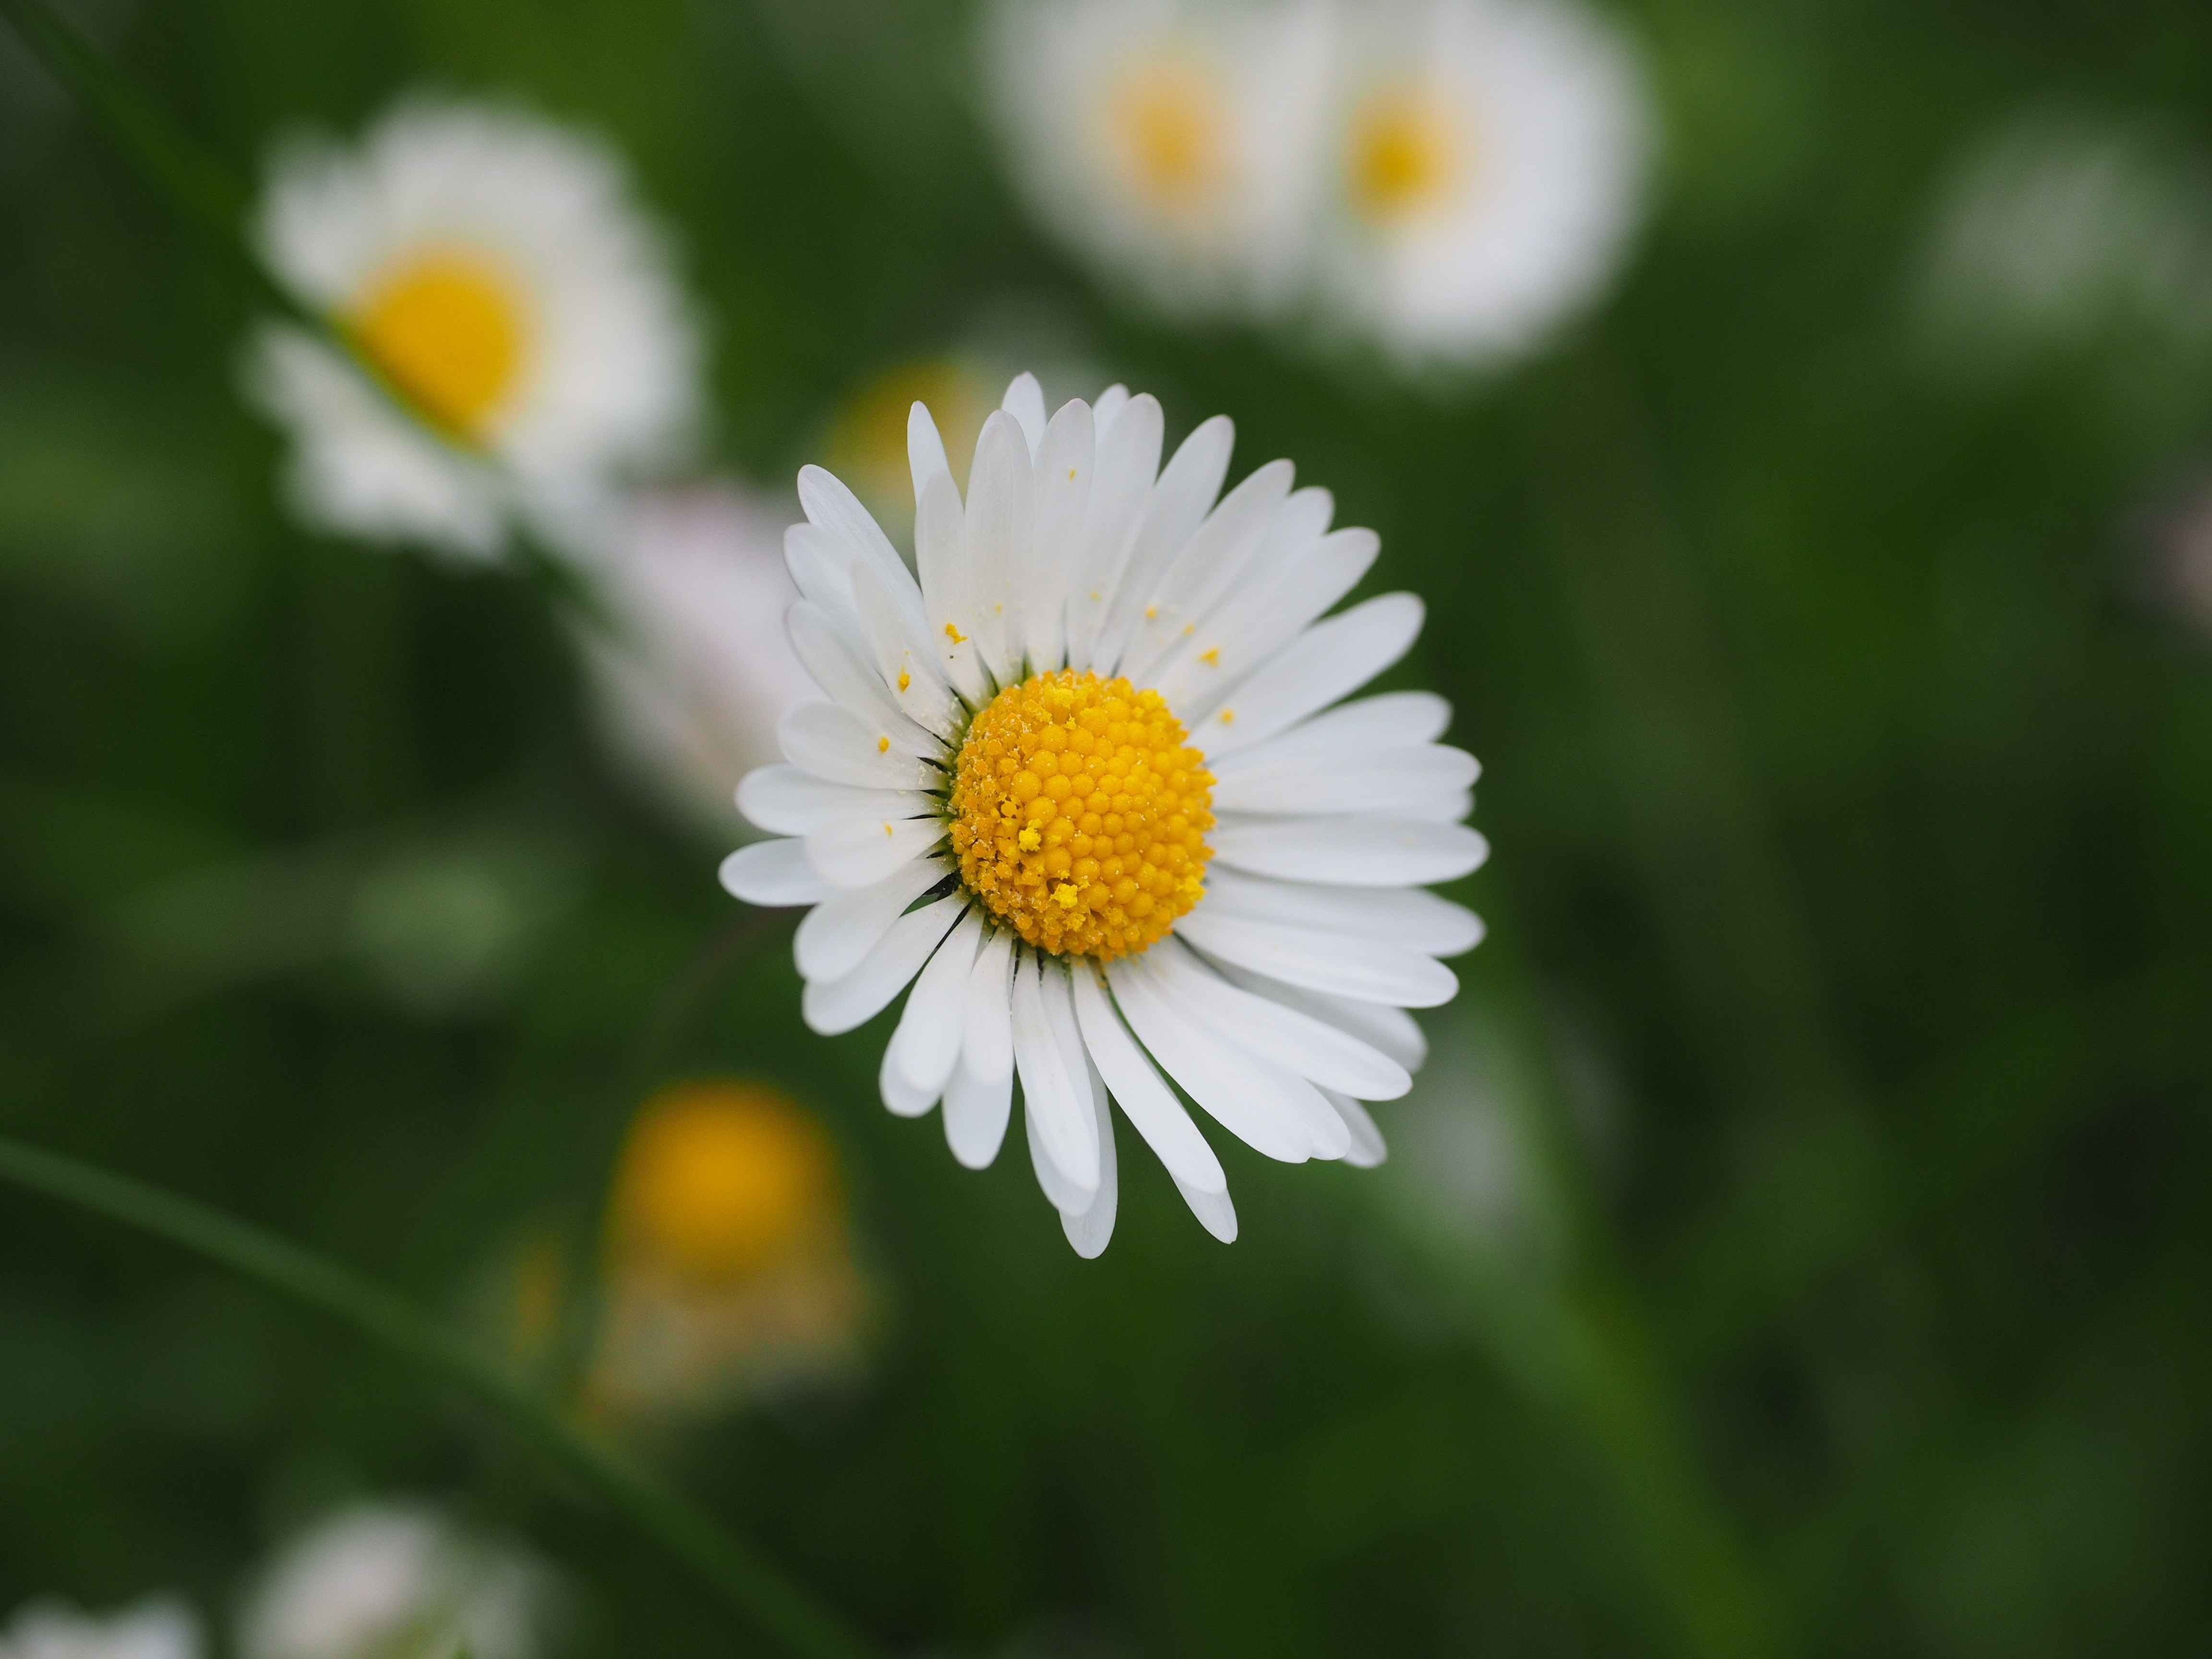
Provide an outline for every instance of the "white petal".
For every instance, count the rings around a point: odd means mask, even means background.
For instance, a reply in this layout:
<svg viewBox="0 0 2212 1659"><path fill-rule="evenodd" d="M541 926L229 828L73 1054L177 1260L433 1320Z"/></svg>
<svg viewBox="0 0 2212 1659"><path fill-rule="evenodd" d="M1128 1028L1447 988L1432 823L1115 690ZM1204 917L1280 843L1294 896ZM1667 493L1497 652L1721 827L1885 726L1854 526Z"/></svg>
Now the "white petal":
<svg viewBox="0 0 2212 1659"><path fill-rule="evenodd" d="M878 1082L880 1097L886 1109L895 1115L910 1118L923 1116L937 1103L940 1091L924 1091L913 1084L904 1075L895 1060L895 1044L887 1044L879 1064Z"/></svg>
<svg viewBox="0 0 2212 1659"><path fill-rule="evenodd" d="M892 743L891 733L872 729L860 714L838 704L811 700L787 708L777 725L778 743L787 760L813 777L861 788L922 792L944 781L942 775Z"/></svg>
<svg viewBox="0 0 2212 1659"><path fill-rule="evenodd" d="M1488 844L1480 833L1462 824L1406 817L1247 817L1224 812L1210 837L1216 860L1253 873L1291 880L1367 887L1421 885L1456 880L1481 866L1488 856Z"/></svg>
<svg viewBox="0 0 2212 1659"><path fill-rule="evenodd" d="M1010 929L998 929L990 933L980 949L971 974L963 1013L963 1062L978 1079L994 1080L1012 1075L1014 1064L1010 1017L1015 936Z"/></svg>
<svg viewBox="0 0 2212 1659"><path fill-rule="evenodd" d="M976 1170L988 1167L996 1158L1011 1118L1012 1071L1011 1061L1004 1074L988 1079L979 1078L969 1069L964 1052L944 1093L944 1121L948 1145L955 1158L963 1167Z"/></svg>
<svg viewBox="0 0 2212 1659"><path fill-rule="evenodd" d="M1060 1212L1064 1233L1079 1257L1090 1261L1103 1254L1112 1237L1118 1206L1118 1172L1114 1131L1104 1087L1086 1060L1084 1063L1089 1074L1091 1096L1100 1151L1100 1177L1097 1191L1081 1212Z"/></svg>
<svg viewBox="0 0 2212 1659"><path fill-rule="evenodd" d="M1178 1179L1176 1182L1177 1188L1194 1214L1208 1233L1222 1243L1233 1243L1237 1236L1237 1222L1233 1203L1226 1190L1218 1193L1208 1193L1189 1187Z"/></svg>
<svg viewBox="0 0 2212 1659"><path fill-rule="evenodd" d="M1116 1003L1133 1034L1177 1085L1228 1130L1264 1155L1285 1162L1303 1162L1312 1155L1312 1140L1305 1125L1306 1109L1280 1085L1287 1083L1310 1092L1310 1085L1273 1068L1192 1024L1159 989L1155 980L1125 957L1109 967L1108 976Z"/></svg>
<svg viewBox="0 0 2212 1659"><path fill-rule="evenodd" d="M969 617L973 594L964 544L964 507L949 471L932 476L918 501L915 535L917 564L925 593L929 642L945 679L973 708L988 702L990 689L972 638L954 639L968 631L959 624Z"/></svg>
<svg viewBox="0 0 2212 1659"><path fill-rule="evenodd" d="M975 641L984 668L1003 686L1017 680L1021 644L1013 611L1018 609L1016 576L1033 537L1034 483L1033 461L1018 422L1002 410L988 417L978 441L966 503L964 549L967 565L968 602L958 626Z"/></svg>
<svg viewBox="0 0 2212 1659"><path fill-rule="evenodd" d="M1010 384L1001 407L1018 422L1033 458L1037 453L1047 428L1046 405L1041 386L1034 374L1024 371L1015 377Z"/></svg>
<svg viewBox="0 0 2212 1659"><path fill-rule="evenodd" d="M865 637L872 653L872 663L890 700L919 727L936 735L950 737L964 717L939 665L938 653L926 634L913 630L872 570L859 568L853 573L854 598Z"/></svg>
<svg viewBox="0 0 2212 1659"><path fill-rule="evenodd" d="M858 966L913 902L943 878L944 871L935 860L915 859L882 880L867 886L836 891L810 911L799 926L794 940L794 958L802 977L810 980L837 980Z"/></svg>
<svg viewBox="0 0 2212 1659"><path fill-rule="evenodd" d="M1484 936L1483 922L1473 913L1421 888L1365 888L1281 881L1250 875L1218 864L1207 871L1203 905L1231 915L1368 937L1436 957L1453 957L1474 948Z"/></svg>
<svg viewBox="0 0 2212 1659"><path fill-rule="evenodd" d="M1218 777L1269 765L1279 760L1431 743L1440 737L1450 723L1450 704L1439 696L1421 690L1382 694L1338 705L1269 738L1209 765Z"/></svg>
<svg viewBox="0 0 2212 1659"><path fill-rule="evenodd" d="M840 980L809 982L803 992L802 1012L809 1027L822 1036L836 1036L857 1028L882 1011L917 974L963 909L966 901L955 894L900 918L880 944L854 971Z"/></svg>
<svg viewBox="0 0 2212 1659"><path fill-rule="evenodd" d="M1102 409L1097 416L1097 458L1082 553L1072 579L1067 618L1070 665L1085 669L1095 667L1097 646L1133 543L1149 503L1159 464L1164 417L1157 400L1146 394L1131 398L1109 425Z"/></svg>
<svg viewBox="0 0 2212 1659"><path fill-rule="evenodd" d="M1127 1116L1179 1185L1204 1193L1225 1192L1225 1176L1214 1152L1172 1091L1126 1028L1091 966L1077 966L1073 975L1073 1005L1092 1061Z"/></svg>
<svg viewBox="0 0 2212 1659"><path fill-rule="evenodd" d="M1206 723L1224 701L1237 706L1236 690L1247 679L1270 663L1305 628L1357 585L1379 554L1380 540L1370 530L1340 530L1283 561L1279 568L1237 593L1198 625L1186 641L1164 660L1152 681L1194 731Z"/></svg>
<svg viewBox="0 0 2212 1659"><path fill-rule="evenodd" d="M1094 427L1089 406L1077 399L1054 414L1037 453L1036 465L1036 512L1032 546L1023 576L1024 652L1032 670L1057 669L1066 659L1067 599L1078 564L1095 468Z"/></svg>
<svg viewBox="0 0 2212 1659"><path fill-rule="evenodd" d="M1107 623L1096 652L1100 665L1117 665L1160 576L1203 521L1219 494L1234 444L1234 426L1225 416L1216 416L1191 432L1156 481L1127 562L1115 580Z"/></svg>
<svg viewBox="0 0 2212 1659"><path fill-rule="evenodd" d="M1034 951L1018 952L1010 1005L1016 1067L1022 1083L1025 1113L1053 1164L1072 1186L1086 1194L1096 1191L1100 1176L1095 1127L1081 1098L1077 1080L1070 1077L1048 1012L1046 975Z"/></svg>
<svg viewBox="0 0 2212 1659"><path fill-rule="evenodd" d="M1217 965L1231 981L1311 1014L1353 1034L1405 1066L1409 1073L1419 1072L1428 1053L1427 1040L1417 1020L1403 1008L1386 1004L1352 1000L1287 983L1224 962Z"/></svg>
<svg viewBox="0 0 2212 1659"><path fill-rule="evenodd" d="M1426 812L1463 798L1480 771L1473 756L1438 744L1288 757L1264 765L1239 769L1225 778L1218 775L1212 801L1215 811L1268 814L1305 813L1349 808L1362 813Z"/></svg>
<svg viewBox="0 0 2212 1659"><path fill-rule="evenodd" d="M907 1086L936 1098L945 1089L961 1054L967 989L982 929L980 908L971 908L917 977L889 1049Z"/></svg>
<svg viewBox="0 0 2212 1659"><path fill-rule="evenodd" d="M921 596L913 578L883 531L860 501L842 482L820 466L802 466L797 480L801 507L810 521L843 538L878 578L919 633L923 624Z"/></svg>
<svg viewBox="0 0 2212 1659"><path fill-rule="evenodd" d="M1138 684L1153 684L1153 671L1196 627L1240 576L1289 496L1295 471L1288 460L1277 460L1255 471L1221 501L1158 576L1152 595L1140 612L1122 658L1122 668Z"/></svg>
<svg viewBox="0 0 2212 1659"><path fill-rule="evenodd" d="M946 450L931 413L921 401L915 401L909 410L907 435L910 470L917 510L930 479L939 473L951 472Z"/></svg>
<svg viewBox="0 0 2212 1659"><path fill-rule="evenodd" d="M1059 1166L1047 1146L1042 1121L1030 1101L1024 1085L1024 1115L1025 1138L1036 1181L1049 1202L1063 1215L1082 1212L1097 1197L1097 1188L1079 1188Z"/></svg>
<svg viewBox="0 0 2212 1659"><path fill-rule="evenodd" d="M1127 386L1117 382L1105 389L1094 402L1094 411L1099 432L1103 434L1112 422L1126 408L1132 399Z"/></svg>
<svg viewBox="0 0 2212 1659"><path fill-rule="evenodd" d="M1400 659L1419 634L1425 613L1418 597L1403 592L1378 596L1310 629L1235 690L1228 702L1234 720L1216 717L1206 721L1196 739L1204 752L1226 754L1264 740L1346 696Z"/></svg>
<svg viewBox="0 0 2212 1659"><path fill-rule="evenodd" d="M1345 1155L1345 1162L1357 1168L1370 1168L1380 1166L1387 1158L1387 1146L1378 1127L1358 1099L1323 1088L1323 1096L1345 1121L1352 1138L1352 1147Z"/></svg>
<svg viewBox="0 0 2212 1659"><path fill-rule="evenodd" d="M735 801L746 819L771 834L803 836L841 820L878 821L884 817L904 818L934 811L933 798L919 793L865 788L823 781L788 764L758 768L746 775L738 787Z"/></svg>
<svg viewBox="0 0 2212 1659"><path fill-rule="evenodd" d="M834 889L865 887L883 879L927 854L944 840L946 830L941 820L931 816L901 819L842 820L814 830L805 836L805 857L810 866Z"/></svg>
<svg viewBox="0 0 2212 1659"><path fill-rule="evenodd" d="M805 862L803 843L796 838L757 842L738 849L723 860L719 873L721 884L732 895L749 903L769 908L817 903L831 891Z"/></svg>
<svg viewBox="0 0 2212 1659"><path fill-rule="evenodd" d="M932 737L900 710L872 661L873 644L865 638L853 639L840 629L829 612L811 601L803 600L791 605L786 618L787 634L803 666L831 701L850 708L884 732L894 732L894 746L926 753Z"/></svg>
<svg viewBox="0 0 2212 1659"><path fill-rule="evenodd" d="M1411 1091L1411 1075L1395 1060L1341 1030L1279 1002L1230 984L1177 942L1164 941L1147 953L1147 961L1169 994L1196 1021L1228 1036L1239 1046L1316 1084L1370 1100L1397 1099Z"/></svg>
<svg viewBox="0 0 2212 1659"><path fill-rule="evenodd" d="M1203 903L1178 921L1176 931L1210 956L1283 981L1355 1000L1412 1007L1436 1006L1449 1000L1458 989L1452 970L1417 952L1349 935L1285 926L1212 912Z"/></svg>
<svg viewBox="0 0 2212 1659"><path fill-rule="evenodd" d="M851 573L858 557L842 538L808 521L787 527L784 538L786 567L801 596L824 611L841 635L857 639L861 629L852 597Z"/></svg>

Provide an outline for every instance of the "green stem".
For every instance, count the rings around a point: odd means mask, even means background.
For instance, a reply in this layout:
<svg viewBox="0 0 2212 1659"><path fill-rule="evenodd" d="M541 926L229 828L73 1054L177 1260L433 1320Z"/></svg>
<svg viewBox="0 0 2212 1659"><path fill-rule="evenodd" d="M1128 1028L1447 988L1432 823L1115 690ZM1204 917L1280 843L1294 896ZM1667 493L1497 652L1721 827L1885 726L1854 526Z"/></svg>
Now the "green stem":
<svg viewBox="0 0 2212 1659"><path fill-rule="evenodd" d="M339 1322L422 1370L485 1403L545 1455L656 1541L720 1598L791 1653L824 1659L863 1659L877 1651L869 1642L729 1533L701 1507L617 1453L583 1435L495 1360L377 1284L281 1238L202 1205L68 1157L0 1138L0 1178L171 1243Z"/></svg>

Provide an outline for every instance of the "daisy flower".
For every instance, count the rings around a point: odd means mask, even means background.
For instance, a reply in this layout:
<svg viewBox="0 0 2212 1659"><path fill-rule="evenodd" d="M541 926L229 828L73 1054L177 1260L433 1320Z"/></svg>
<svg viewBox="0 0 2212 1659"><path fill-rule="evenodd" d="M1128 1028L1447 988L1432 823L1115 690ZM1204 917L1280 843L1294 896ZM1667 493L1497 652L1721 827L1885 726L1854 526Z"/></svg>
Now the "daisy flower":
<svg viewBox="0 0 2212 1659"><path fill-rule="evenodd" d="M731 790L749 769L777 756L776 724L792 705L816 694L782 630L781 617L798 595L781 556L785 512L725 483L686 489L641 492L601 520L602 532L578 549L579 567L599 596L613 630L579 632L600 732L614 753L675 811L702 826L726 832Z"/></svg>
<svg viewBox="0 0 2212 1659"><path fill-rule="evenodd" d="M1515 354L1592 296L1613 268L1639 205L1649 130L1644 88L1632 54L1609 27L1565 0L1400 0L1343 9L1326 169L1331 179L1316 258L1316 300L1329 328L1375 341L1401 362L1470 362Z"/></svg>
<svg viewBox="0 0 2212 1659"><path fill-rule="evenodd" d="M1163 469L1160 405L1118 386L1050 416L1035 379L1021 376L982 428L963 501L927 409L910 415L919 582L848 490L820 468L805 469L786 554L803 597L787 619L793 646L827 697L793 708L780 731L787 763L748 775L737 798L750 820L781 838L738 850L722 866L725 886L753 903L812 906L795 939L807 1023L825 1035L856 1029L913 986L878 1073L886 1106L917 1116L940 1103L953 1155L973 1168L992 1162L1008 1125L1016 1078L1034 1170L1080 1254L1104 1249L1116 1209L1116 1149L1109 1097L1164 1164L1203 1224L1225 1240L1236 1231L1223 1168L1176 1091L1265 1155L1380 1162L1383 1142L1362 1103L1402 1096L1425 1048L1407 1008L1443 1004L1457 988L1443 958L1478 942L1477 918L1419 888L1476 869L1486 845L1466 826L1476 762L1436 742L1449 716L1440 698L1413 691L1340 702L1411 647L1424 612L1413 595L1389 593L1323 618L1370 568L1380 544L1369 530L1331 530L1333 500L1275 461L1221 495L1233 438L1225 417L1200 425Z"/></svg>
<svg viewBox="0 0 2212 1659"><path fill-rule="evenodd" d="M635 204L623 165L607 148L572 131L509 109L420 100L400 106L355 147L298 137L276 152L254 230L270 266L307 306L328 315L368 363L441 428L435 434L406 415L339 352L293 324L264 322L249 343L246 391L293 438L289 494L301 518L319 527L381 540L412 539L466 557L498 554L514 511L554 512L595 495L617 475L665 459L680 445L698 413L701 346L663 240Z"/></svg>
<svg viewBox="0 0 2212 1659"><path fill-rule="evenodd" d="M1179 312L1267 311L1289 299L1302 270L1328 34L1319 6L1213 0L1000 0L988 17L984 51L988 92L1009 165L1034 211L1075 251L1165 307Z"/></svg>
<svg viewBox="0 0 2212 1659"><path fill-rule="evenodd" d="M198 1621L185 1607L170 1598L153 1598L106 1617L88 1615L54 1601L34 1602L23 1607L0 1635L0 1659L198 1659L203 1645Z"/></svg>

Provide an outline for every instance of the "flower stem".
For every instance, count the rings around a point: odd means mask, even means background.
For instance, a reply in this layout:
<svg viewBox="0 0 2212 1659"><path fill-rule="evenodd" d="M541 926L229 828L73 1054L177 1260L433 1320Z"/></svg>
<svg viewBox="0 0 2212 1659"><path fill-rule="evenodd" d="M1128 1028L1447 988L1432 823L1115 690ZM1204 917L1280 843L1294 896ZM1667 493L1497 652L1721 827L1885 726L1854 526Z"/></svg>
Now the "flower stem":
<svg viewBox="0 0 2212 1659"><path fill-rule="evenodd" d="M611 1449L586 1437L493 1358L379 1285L281 1237L189 1200L63 1155L0 1137L0 1179L159 1237L334 1319L403 1359L487 1405L538 1450L649 1536L723 1601L788 1651L813 1659L864 1659L876 1651L872 1644L776 1570L695 1503Z"/></svg>

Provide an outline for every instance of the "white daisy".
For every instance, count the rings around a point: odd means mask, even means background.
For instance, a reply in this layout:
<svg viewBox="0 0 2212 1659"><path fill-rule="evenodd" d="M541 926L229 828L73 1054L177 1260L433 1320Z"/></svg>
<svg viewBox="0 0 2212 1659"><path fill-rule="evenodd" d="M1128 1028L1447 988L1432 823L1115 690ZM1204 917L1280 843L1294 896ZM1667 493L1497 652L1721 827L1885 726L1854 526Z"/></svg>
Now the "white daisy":
<svg viewBox="0 0 2212 1659"><path fill-rule="evenodd" d="M1632 54L1610 28L1567 0L1392 0L1342 9L1328 158L1329 185L1316 279L1328 325L1373 340L1401 361L1469 362L1514 354L1590 297L1613 270L1639 205L1650 132L1643 82Z"/></svg>
<svg viewBox="0 0 2212 1659"><path fill-rule="evenodd" d="M639 211L620 159L592 138L510 109L416 100L388 114L356 148L297 137L277 149L258 215L256 236L271 267L307 307L328 314L380 372L444 427L445 441L407 417L339 353L293 324L264 323L251 342L246 389L293 436L290 495L301 516L319 526L381 540L413 539L465 556L491 556L503 546L509 514L590 497L616 474L665 459L683 441L698 413L701 347L663 239Z"/></svg>
<svg viewBox="0 0 2212 1659"><path fill-rule="evenodd" d="M515 1551L470 1536L433 1510L409 1505L374 1505L346 1510L308 1531L281 1554L244 1611L239 1648L245 1659L447 1659L463 1650L475 1659L526 1659L543 1647L540 1628L551 1591L544 1570Z"/></svg>
<svg viewBox="0 0 2212 1659"><path fill-rule="evenodd" d="M985 76L1008 163L1036 214L1073 248L1164 306L1177 311L1267 310L1289 298L1303 269L1327 46L1326 15L1317 4L1220 0L999 0L986 31Z"/></svg>
<svg viewBox="0 0 2212 1659"><path fill-rule="evenodd" d="M21 1609L7 1628L0 1631L0 1659L198 1659L203 1646L199 1622L185 1607L171 1598L152 1598L107 1617L88 1615L54 1601L33 1602Z"/></svg>
<svg viewBox="0 0 2212 1659"><path fill-rule="evenodd" d="M1034 1169L1079 1253L1102 1251L1114 1224L1116 1163L1109 1095L1164 1163L1202 1223L1225 1240L1236 1229L1222 1167L1170 1084L1268 1156L1380 1161L1383 1143L1361 1103L1403 1095L1425 1048L1407 1008L1443 1004L1457 983L1440 961L1477 943L1478 919L1418 887L1468 874L1487 852L1466 816L1476 763L1436 743L1449 716L1441 699L1417 691L1339 702L1403 654L1422 623L1417 599L1389 593L1320 620L1367 572L1380 545L1369 530L1330 530L1333 500L1275 461L1220 498L1233 433L1221 416L1199 426L1162 470L1160 406L1118 387L1048 417L1036 380L1022 375L981 431L964 503L927 410L912 411L919 584L855 498L830 473L807 468L786 554L804 598L788 617L793 646L828 698L795 708L781 725L786 763L750 774L738 793L745 816L782 838L738 850L722 866L729 890L757 904L812 905L795 941L808 1024L825 1035L856 1028L915 985L879 1072L886 1106L917 1116L942 1100L951 1151L971 1168L991 1162L1007 1126L1017 1075Z"/></svg>
<svg viewBox="0 0 2212 1659"><path fill-rule="evenodd" d="M790 706L816 694L782 630L781 616L798 596L781 557L784 514L730 484L684 490L641 493L611 515L580 567L602 598L615 634L586 633L581 639L602 730L616 751L673 807L703 825L726 832L731 790L748 770L777 756L776 726Z"/></svg>

